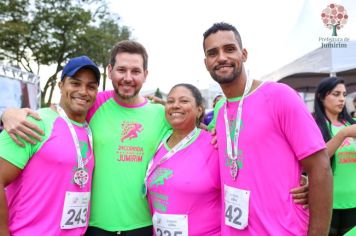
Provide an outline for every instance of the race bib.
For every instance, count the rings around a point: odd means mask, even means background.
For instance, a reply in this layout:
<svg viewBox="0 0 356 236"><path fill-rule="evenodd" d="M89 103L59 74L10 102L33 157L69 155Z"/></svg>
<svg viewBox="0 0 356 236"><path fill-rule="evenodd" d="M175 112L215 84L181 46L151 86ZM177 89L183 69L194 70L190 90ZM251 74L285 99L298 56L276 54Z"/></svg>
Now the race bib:
<svg viewBox="0 0 356 236"><path fill-rule="evenodd" d="M188 236L188 215L166 214L162 214L155 212L153 216L153 224L156 236Z"/></svg>
<svg viewBox="0 0 356 236"><path fill-rule="evenodd" d="M85 227L87 224L87 215L89 206L90 196L90 192L66 192L61 222L61 226L60 224L61 229L71 229L81 227Z"/></svg>
<svg viewBox="0 0 356 236"><path fill-rule="evenodd" d="M225 224L232 227L236 229L245 229L248 225L249 205L250 191L240 189L231 187L224 185L224 190L225 220Z"/></svg>

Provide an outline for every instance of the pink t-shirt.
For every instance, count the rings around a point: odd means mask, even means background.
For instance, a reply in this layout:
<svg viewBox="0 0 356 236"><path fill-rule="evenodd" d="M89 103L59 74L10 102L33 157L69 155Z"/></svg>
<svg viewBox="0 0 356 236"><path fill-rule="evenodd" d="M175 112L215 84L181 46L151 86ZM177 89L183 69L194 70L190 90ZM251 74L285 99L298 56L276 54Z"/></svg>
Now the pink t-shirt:
<svg viewBox="0 0 356 236"><path fill-rule="evenodd" d="M222 218L222 235L306 235L308 226L308 211L303 209L301 205L294 204L289 190L298 186L301 173L300 160L326 147L318 127L303 102L296 92L287 86L282 84L266 82L245 98L243 106L241 129L237 163L240 169L236 181L232 179L230 172L231 162L227 155L226 148L226 132L223 114L225 106L221 107L218 114L216 126L218 138L223 207ZM243 230L237 230L225 224L225 216L224 185L250 191L248 226ZM227 101L227 118L235 128L237 109L239 98Z"/></svg>
<svg viewBox="0 0 356 236"><path fill-rule="evenodd" d="M211 134L201 129L200 132L187 146L176 153L169 159L155 169L148 179L148 197L150 208L153 215L155 212L167 214L181 214L188 215L188 232L189 236L199 236L204 235L215 236L220 235L220 220L219 216L221 211L220 185L218 153L211 143ZM155 155L153 167L170 149L167 146L162 145Z"/></svg>
<svg viewBox="0 0 356 236"><path fill-rule="evenodd" d="M36 123L46 132L42 142L32 145L28 144L25 148L19 148L5 133L0 136L0 156L23 170L16 180L6 187L6 191L9 213L9 228L12 236L32 235L73 236L84 235L87 226L74 229L61 229L60 226L66 192L90 192L91 186L91 178L94 165L94 159L89 142L87 134L84 127L77 123L73 123L73 125L78 137L84 164L89 173L89 179L86 185L82 188L73 182L74 171L77 167L76 149L66 122L53 111L47 108L39 111L39 113L43 120ZM89 212L76 212L72 219L68 219L68 225L74 220L88 221Z"/></svg>

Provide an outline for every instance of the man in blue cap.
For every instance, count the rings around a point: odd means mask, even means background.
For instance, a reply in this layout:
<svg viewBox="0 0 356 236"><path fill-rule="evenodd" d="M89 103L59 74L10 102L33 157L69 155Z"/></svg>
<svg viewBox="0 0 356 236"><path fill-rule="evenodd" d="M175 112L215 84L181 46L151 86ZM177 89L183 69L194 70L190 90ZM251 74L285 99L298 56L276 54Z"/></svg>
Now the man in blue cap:
<svg viewBox="0 0 356 236"><path fill-rule="evenodd" d="M19 148L6 131L2 132L0 136L0 235L83 235L88 225L92 175L94 164L94 158L92 150L92 137L90 129L85 120L86 115L96 98L100 77L100 72L97 66L86 56L82 56L71 59L64 67L59 85L61 93L60 104L38 110L38 114L43 118L39 121L27 117L44 131L41 142L32 145L25 142L25 148Z"/></svg>

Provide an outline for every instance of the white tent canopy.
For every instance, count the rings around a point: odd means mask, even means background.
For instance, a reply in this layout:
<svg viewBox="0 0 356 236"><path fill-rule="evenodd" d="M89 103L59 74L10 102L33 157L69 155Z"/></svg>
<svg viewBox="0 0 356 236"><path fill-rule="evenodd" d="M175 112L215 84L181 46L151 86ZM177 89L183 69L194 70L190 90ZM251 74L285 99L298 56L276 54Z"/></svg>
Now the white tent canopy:
<svg viewBox="0 0 356 236"><path fill-rule="evenodd" d="M356 41L351 41L347 42L341 42L347 44L347 48L319 48L312 51L289 64L288 64L276 71L262 78L262 80L278 81L289 85L300 92L313 92L321 79L330 76L336 76L344 78L348 92L356 92Z"/></svg>

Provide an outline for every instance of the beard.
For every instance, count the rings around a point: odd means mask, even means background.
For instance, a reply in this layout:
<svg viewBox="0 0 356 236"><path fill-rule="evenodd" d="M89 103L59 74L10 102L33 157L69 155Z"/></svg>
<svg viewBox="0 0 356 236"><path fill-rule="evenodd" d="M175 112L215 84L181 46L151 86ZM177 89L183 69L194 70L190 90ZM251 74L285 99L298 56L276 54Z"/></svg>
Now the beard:
<svg viewBox="0 0 356 236"><path fill-rule="evenodd" d="M124 101L130 101L135 99L135 97L136 99L139 92L139 90L135 90L133 94L127 95L120 93L119 89L114 86L114 90L119 99L123 100Z"/></svg>
<svg viewBox="0 0 356 236"><path fill-rule="evenodd" d="M209 71L209 72L211 76L217 83L222 84L227 84L232 82L240 76L242 70L241 67L239 68L234 64L233 63L233 68L234 68L231 74L223 76L219 76L216 72L216 70L217 66L214 67L213 70Z"/></svg>

